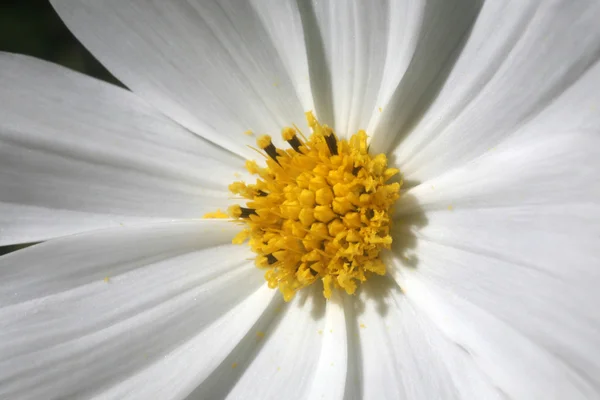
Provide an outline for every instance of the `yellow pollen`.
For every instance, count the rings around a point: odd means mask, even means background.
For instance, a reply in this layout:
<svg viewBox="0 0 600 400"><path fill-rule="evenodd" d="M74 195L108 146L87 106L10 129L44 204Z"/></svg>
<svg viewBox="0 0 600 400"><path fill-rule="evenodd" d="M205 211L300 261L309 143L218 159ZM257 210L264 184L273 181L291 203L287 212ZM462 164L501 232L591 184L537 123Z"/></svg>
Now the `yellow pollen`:
<svg viewBox="0 0 600 400"><path fill-rule="evenodd" d="M266 135L261 135L257 140L257 144L261 149L265 149L267 147L271 144L271 140L270 136Z"/></svg>
<svg viewBox="0 0 600 400"><path fill-rule="evenodd" d="M283 139L287 141L291 140L296 136L296 132L293 128L287 127L282 130L282 135Z"/></svg>
<svg viewBox="0 0 600 400"><path fill-rule="evenodd" d="M255 263L258 268L265 270L265 278L269 287L279 289L285 301L291 300L298 290L317 282L322 282L324 297L330 298L334 289L354 294L358 287L373 274L384 275L387 270L380 257L381 250L390 248L392 241L390 231L392 206L399 197L401 183L388 181L399 170L387 167L387 157L383 154L372 156L368 153L367 136L362 129L349 139L339 140L329 126L320 124L310 111L305 115L312 134L307 139L295 127L282 129L282 138L293 148L284 150L277 149L268 135L259 136L257 143L266 159L266 167L260 167L255 161L246 161L246 170L257 177L255 183L234 182L229 187L231 192L246 199L246 204L229 207L227 215L220 211L204 215L208 218L232 217L246 226L232 241L236 244L247 242L256 255Z"/></svg>
<svg viewBox="0 0 600 400"><path fill-rule="evenodd" d="M225 213L218 209L218 210L214 212L210 212L204 215L204 218L211 218L222 219L229 218L229 215Z"/></svg>

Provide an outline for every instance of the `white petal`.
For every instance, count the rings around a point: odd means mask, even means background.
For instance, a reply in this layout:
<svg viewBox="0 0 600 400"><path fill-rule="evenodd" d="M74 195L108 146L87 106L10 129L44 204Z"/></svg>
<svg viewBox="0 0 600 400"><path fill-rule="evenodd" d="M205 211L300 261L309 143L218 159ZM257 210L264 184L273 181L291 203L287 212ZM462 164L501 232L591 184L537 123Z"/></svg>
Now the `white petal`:
<svg viewBox="0 0 600 400"><path fill-rule="evenodd" d="M468 162L513 134L523 125L537 118L566 91L588 93L595 91L600 79L596 63L600 55L600 5L595 1L563 1L543 2L491 1L485 2L466 44L440 92L416 127L407 136L408 130L392 129L392 133L401 132L395 139L397 148L392 152L404 174L413 180L422 182L454 167ZM589 108L595 104L579 100L577 107L570 107L576 114L561 113L561 118L572 124L581 121L582 114L590 114ZM598 97L596 93L595 102L597 107Z"/></svg>
<svg viewBox="0 0 600 400"><path fill-rule="evenodd" d="M245 247L228 244L235 228L221 221L200 221L188 223L162 224L143 228L116 229L52 240L0 258L0 269L3 273L0 343L1 362L0 369L1 397L20 398L88 397L97 394L156 364L169 367L168 359L178 355L179 363L186 359L177 347L196 342L199 334L214 337L213 330L238 313L240 308L226 314L263 285L262 274L247 260L249 253ZM208 359L199 358L194 362L214 367L235 346L235 342L228 343L210 341L216 346ZM247 318L242 319L238 327L243 333L260 314L260 302L254 294L251 301L258 307L253 312L246 308ZM183 378L176 390L192 390ZM155 389L163 389L169 382L158 380ZM159 376L167 373L159 367L153 370Z"/></svg>
<svg viewBox="0 0 600 400"><path fill-rule="evenodd" d="M398 286L389 278L371 278L367 283L362 285L359 298L354 299L354 333L359 336L358 345L356 349L360 379L357 384L357 389L348 398L408 399L453 398L500 398L495 389L473 361L456 344L449 340L429 318L412 304L407 296L399 290Z"/></svg>
<svg viewBox="0 0 600 400"><path fill-rule="evenodd" d="M600 318L594 305L599 304L600 266L600 188L595 184L600 166L597 150L600 146L600 137L597 132L553 132L549 124L543 133L516 136L462 168L458 168L410 191L418 202L399 202L400 215L418 212L418 203L426 212L427 225L412 231L417 240L413 258L417 265L401 269L399 278L409 297L428 313L452 339L466 348L493 382L508 395L519 398L541 398L551 396L562 398L594 398L600 396L600 338ZM409 230L401 229L405 233L394 236L398 244L405 243Z"/></svg>
<svg viewBox="0 0 600 400"><path fill-rule="evenodd" d="M462 349L472 363L474 362L485 375L487 380L500 391L504 398L521 398L526 399L549 398L590 399L598 397L597 378L593 371L588 371L583 364L577 364L573 358L565 355L564 349L547 346L542 337L529 337L518 330L519 326L514 326L514 320L506 320L448 290L443 286L419 273L419 270L403 269L403 273L396 276L407 296L416 306L419 312L432 319L449 340ZM506 304L505 308L512 308L513 314L521 314L523 320L527 319L530 326L539 323L538 314L527 315L527 311L521 309L524 302L511 299L511 290L505 290L502 300ZM537 293L531 293L526 302L531 303L535 301ZM446 265L436 262L435 269L441 269ZM548 315L554 311L552 306L548 306ZM593 351L595 347L587 347L588 351ZM584 345L573 343L579 347Z"/></svg>
<svg viewBox="0 0 600 400"><path fill-rule="evenodd" d="M528 207L534 216L536 209L543 210L543 206L570 206L565 212L579 212L584 209L592 211L599 206L600 196L600 187L596 184L600 163L597 150L600 145L600 135L595 131L581 131L555 132L549 127L537 136L527 134L515 136L473 161L409 190L409 194L416 198L416 203L400 200L397 206L397 213L401 215L414 211L413 207L417 203L424 211L445 210L449 207L457 209L470 209L510 207ZM594 217L596 213L589 213L590 217Z"/></svg>
<svg viewBox="0 0 600 400"><path fill-rule="evenodd" d="M381 82L385 61L388 29L387 14L389 6L386 1L377 1L369 2L359 1L341 2L314 1L303 3L302 11L303 15L304 29L307 34L307 49L309 56L312 86L319 118L324 122L333 125L338 135L345 136L352 134L359 128L366 128L375 107L375 101Z"/></svg>
<svg viewBox="0 0 600 400"><path fill-rule="evenodd" d="M281 398L283 392L286 398L295 399L307 398L312 383L315 378L322 350L323 334L318 332L324 329L325 322L323 316L325 309L325 301L317 290L305 289L291 303L282 305L269 310L264 314L256 328L257 332L264 333L264 337L256 336L241 344L212 376L192 394L190 398L227 398L272 399Z"/></svg>
<svg viewBox="0 0 600 400"><path fill-rule="evenodd" d="M130 92L51 64L30 58L5 53L0 55L0 81L3 89L0 93L0 169L0 244L38 241L57 236L123 224L172 219L201 217L204 213L226 205L227 184L234 180L236 167L241 169L243 161L192 134L157 112Z"/></svg>
<svg viewBox="0 0 600 400"><path fill-rule="evenodd" d="M348 340L346 327L347 323L345 313L344 303L343 299L346 296L337 291L332 294L331 300L327 301L325 315L325 323L323 329L320 333L323 337L321 352L310 391L305 398L315 399L319 398L332 400L345 398L348 366Z"/></svg>
<svg viewBox="0 0 600 400"><path fill-rule="evenodd" d="M315 110L310 85L308 62L303 28L297 1L292 0L250 0L271 39L294 86L301 104L304 110Z"/></svg>
<svg viewBox="0 0 600 400"><path fill-rule="evenodd" d="M390 151L390 145L416 122L429 102L436 96L438 87L450 70L479 11L481 2L470 0L449 0L417 1L395 0L390 4L385 67L380 90L376 103L378 108L374 113L367 130L372 136L371 147L375 153Z"/></svg>
<svg viewBox="0 0 600 400"><path fill-rule="evenodd" d="M272 312L273 304L281 304L281 296L276 292L265 285L194 337L137 374L122 382L102 394L101 398L108 398L121 399L125 397L132 398L184 398L200 385L208 385L204 381L216 370L225 366L230 369L232 365L227 359L232 351L246 341L256 342L256 325L262 312Z"/></svg>
<svg viewBox="0 0 600 400"><path fill-rule="evenodd" d="M303 106L310 102L304 89L299 88L300 95L306 104L301 104L295 88L306 77L289 76L307 69L292 66L291 58L301 66L306 60L297 48L301 33L295 13L289 4L228 1L149 2L141 0L124 2L117 0L99 3L76 0L52 0L54 6L67 25L89 50L119 79L128 87L184 126L223 147L249 157L256 155L245 146L254 142L254 138L242 134L247 130L279 136L280 129L293 123L304 126ZM295 27L284 32L292 38L294 50L283 50L281 27L275 29L270 22L265 28L261 14L268 5L279 7L267 13L280 20L276 23Z"/></svg>

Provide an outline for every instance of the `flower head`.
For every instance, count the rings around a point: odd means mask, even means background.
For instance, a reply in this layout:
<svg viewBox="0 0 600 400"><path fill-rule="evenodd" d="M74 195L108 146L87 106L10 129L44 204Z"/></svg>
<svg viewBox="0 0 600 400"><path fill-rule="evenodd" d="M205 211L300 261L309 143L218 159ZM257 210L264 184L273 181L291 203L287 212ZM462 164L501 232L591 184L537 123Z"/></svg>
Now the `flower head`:
<svg viewBox="0 0 600 400"><path fill-rule="evenodd" d="M32 58L0 53L0 244L38 243L0 258L0 397L13 398L377 398L597 398L600 394L599 277L600 193L598 184L600 132L600 6L596 0L518 1L435 0L431 1L98 1L54 0L52 5L79 39L129 90L121 89Z"/></svg>
<svg viewBox="0 0 600 400"><path fill-rule="evenodd" d="M348 141L337 139L331 128L319 124L311 112L306 112L308 123L313 132L310 138L299 139L294 128L283 128L282 136L293 149L286 151L278 150L266 134L256 141L267 161L267 168L259 168L253 160L246 163L247 172L260 176L254 185L236 181L228 187L231 192L248 200L246 207L230 206L231 216L244 224L245 229L233 238L232 243L242 244L248 239L252 250L257 254L256 266L267 270L265 276L270 288L279 288L286 301L291 300L297 291L318 281L322 281L324 297L331 298L332 288L342 289L348 294L354 294L359 283L366 281L370 274L385 275L385 266L380 258L381 249L390 249L392 241L390 234L391 219L389 214L399 195L400 183L387 181L400 171L388 167L385 153L371 158L368 152L367 135L361 130ZM214 213L207 213L206 218L222 217Z"/></svg>

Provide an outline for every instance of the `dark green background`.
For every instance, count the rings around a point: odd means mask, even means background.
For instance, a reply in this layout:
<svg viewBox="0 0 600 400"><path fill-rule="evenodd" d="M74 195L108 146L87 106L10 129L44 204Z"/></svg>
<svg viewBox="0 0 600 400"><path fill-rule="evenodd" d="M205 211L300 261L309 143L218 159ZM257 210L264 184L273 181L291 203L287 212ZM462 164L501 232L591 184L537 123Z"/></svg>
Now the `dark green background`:
<svg viewBox="0 0 600 400"><path fill-rule="evenodd" d="M79 43L62 22L48 1L42 0L1 0L0 5L0 51L26 54L57 63L98 78L116 83L118 83L105 68Z"/></svg>

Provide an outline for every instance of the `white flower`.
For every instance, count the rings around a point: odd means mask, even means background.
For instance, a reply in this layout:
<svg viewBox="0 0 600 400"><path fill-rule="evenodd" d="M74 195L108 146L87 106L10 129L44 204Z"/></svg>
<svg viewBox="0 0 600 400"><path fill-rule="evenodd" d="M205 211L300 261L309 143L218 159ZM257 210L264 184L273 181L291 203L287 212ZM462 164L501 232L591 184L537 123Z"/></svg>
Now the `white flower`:
<svg viewBox="0 0 600 400"><path fill-rule="evenodd" d="M10 54L0 54L0 244L44 242L0 258L0 398L234 398L381 399L598 398L600 394L600 183L600 2L579 0L476 0L318 1L267 0L235 1L97 1L53 0L54 6L72 31L131 92L34 59ZM292 123L302 123L305 110L314 110L340 134L367 128L373 152L387 152L412 186L397 203L396 251L388 259L388 277L368 281L356 297L338 294L330 301L301 292L287 305L276 291L268 289L247 248L230 244L238 229L225 221L199 219L204 213L229 204L227 186L253 154L246 146L254 140L241 132L273 133Z"/></svg>

